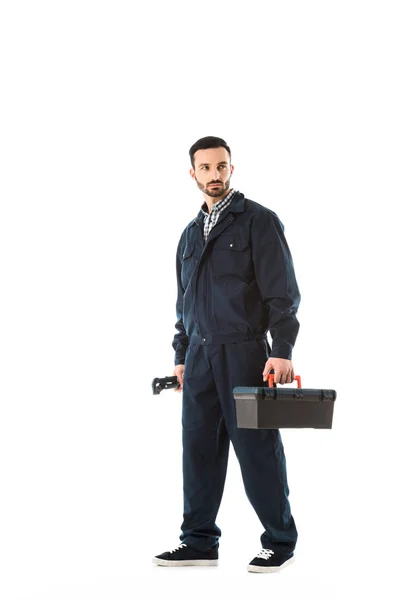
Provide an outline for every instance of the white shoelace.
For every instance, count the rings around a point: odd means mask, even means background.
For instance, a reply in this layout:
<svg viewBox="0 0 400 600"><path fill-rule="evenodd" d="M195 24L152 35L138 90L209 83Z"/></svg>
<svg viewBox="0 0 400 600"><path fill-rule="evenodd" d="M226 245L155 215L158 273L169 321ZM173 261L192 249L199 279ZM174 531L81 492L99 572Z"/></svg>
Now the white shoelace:
<svg viewBox="0 0 400 600"><path fill-rule="evenodd" d="M274 553L275 552L269 549L265 549L263 548L259 553L257 556L257 558L262 558L266 560L268 560Z"/></svg>
<svg viewBox="0 0 400 600"><path fill-rule="evenodd" d="M180 545L176 548L170 551L170 553L172 553L178 550L179 550L184 547L188 547L187 546L186 544L182 544Z"/></svg>

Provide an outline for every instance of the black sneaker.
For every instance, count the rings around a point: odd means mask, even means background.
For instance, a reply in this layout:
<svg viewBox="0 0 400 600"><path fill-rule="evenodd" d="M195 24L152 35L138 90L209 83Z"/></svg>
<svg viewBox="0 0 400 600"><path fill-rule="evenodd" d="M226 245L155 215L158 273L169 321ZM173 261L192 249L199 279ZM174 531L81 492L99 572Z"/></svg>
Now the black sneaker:
<svg viewBox="0 0 400 600"><path fill-rule="evenodd" d="M200 551L189 547L185 544L181 544L176 548L168 552L163 553L154 557L152 562L160 566L218 566L218 548L214 548L206 551Z"/></svg>
<svg viewBox="0 0 400 600"><path fill-rule="evenodd" d="M276 572L280 570L293 562L294 558L293 553L289 556L284 556L277 554L273 551L269 549L262 549L258 555L249 563L248 568L248 572Z"/></svg>

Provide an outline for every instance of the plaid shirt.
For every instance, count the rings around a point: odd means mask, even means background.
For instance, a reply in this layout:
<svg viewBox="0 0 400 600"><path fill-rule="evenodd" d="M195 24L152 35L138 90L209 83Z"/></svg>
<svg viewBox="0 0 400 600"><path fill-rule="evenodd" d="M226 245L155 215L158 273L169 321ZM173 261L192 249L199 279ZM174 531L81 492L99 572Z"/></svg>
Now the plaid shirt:
<svg viewBox="0 0 400 600"><path fill-rule="evenodd" d="M212 228L214 227L218 220L219 216L224 209L228 207L236 190L232 188L230 192L222 199L212 206L211 213L208 213L208 207L205 201L201 207L201 210L204 215L204 226L203 233L204 241L206 240Z"/></svg>

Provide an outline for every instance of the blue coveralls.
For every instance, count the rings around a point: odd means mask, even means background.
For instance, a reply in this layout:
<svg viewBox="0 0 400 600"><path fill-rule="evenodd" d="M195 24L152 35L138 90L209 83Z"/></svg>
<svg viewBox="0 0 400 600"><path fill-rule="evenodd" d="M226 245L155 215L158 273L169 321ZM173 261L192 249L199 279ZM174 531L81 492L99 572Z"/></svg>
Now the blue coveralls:
<svg viewBox="0 0 400 600"><path fill-rule="evenodd" d="M185 364L182 398L182 427L184 506L181 541L196 549L206 550L219 544L221 532L216 523L226 477L230 440L239 461L246 493L265 530L261 537L262 546L290 556L296 546L297 532L289 502L285 455L279 430L243 429L237 427L235 403L232 391L235 386L263 386L262 373L268 356L290 359L299 328L296 314L300 300L291 254L284 233L284 227L275 213L236 191L229 206L224 210L204 243L203 238L203 215L201 211L186 227L179 241L176 260L178 289L176 334L173 341L175 364ZM272 351L267 341L267 330L272 337Z"/></svg>

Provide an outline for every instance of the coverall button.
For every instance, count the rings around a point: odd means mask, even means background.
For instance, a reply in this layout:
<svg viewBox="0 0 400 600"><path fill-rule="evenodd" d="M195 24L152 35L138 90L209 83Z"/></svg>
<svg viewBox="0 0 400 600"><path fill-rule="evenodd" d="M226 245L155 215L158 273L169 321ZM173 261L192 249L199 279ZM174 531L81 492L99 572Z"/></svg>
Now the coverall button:
<svg viewBox="0 0 400 600"><path fill-rule="evenodd" d="M207 340L204 338L203 337L202 342L205 342Z"/></svg>

